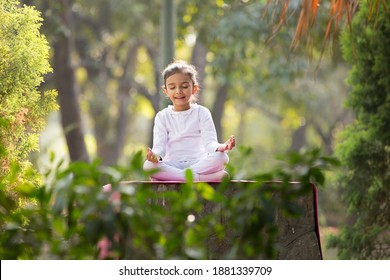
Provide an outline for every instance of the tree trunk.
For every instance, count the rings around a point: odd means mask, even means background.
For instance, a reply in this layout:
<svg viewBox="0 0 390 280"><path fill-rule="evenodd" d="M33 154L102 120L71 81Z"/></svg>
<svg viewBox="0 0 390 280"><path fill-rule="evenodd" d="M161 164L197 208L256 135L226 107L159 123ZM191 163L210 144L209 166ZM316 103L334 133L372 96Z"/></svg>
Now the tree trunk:
<svg viewBox="0 0 390 280"><path fill-rule="evenodd" d="M218 90L218 91L213 107L212 112L216 130L217 131L218 141L223 143L222 138L223 138L222 119L224 110L224 106L225 102L227 99L227 93L229 85L228 79L226 79L226 81L222 84Z"/></svg>
<svg viewBox="0 0 390 280"><path fill-rule="evenodd" d="M239 106L239 122L236 137L236 139L240 139L241 144L242 143L245 143L245 137L246 119L246 111L247 107Z"/></svg>
<svg viewBox="0 0 390 280"><path fill-rule="evenodd" d="M200 40L197 40L194 46L192 53L191 63L196 67L198 74L198 81L201 88L202 88L204 79L205 77L205 69L207 61L206 60L207 50ZM203 104L203 97L202 92L201 90L199 96L198 100L199 104Z"/></svg>
<svg viewBox="0 0 390 280"><path fill-rule="evenodd" d="M162 0L161 21L161 40L162 62L164 68L170 63L171 63L175 55L175 50L176 28L176 12L175 5L173 0Z"/></svg>
<svg viewBox="0 0 390 280"><path fill-rule="evenodd" d="M176 27L176 12L175 5L172 0L162 0L161 21L161 41L162 67L165 68L168 64L172 62L175 56L175 49ZM170 102L166 99L160 99L160 107L159 105L160 110L166 107Z"/></svg>
<svg viewBox="0 0 390 280"><path fill-rule="evenodd" d="M107 96L107 86L108 80L107 75L107 69L102 69L99 75L96 80L96 86L93 103L91 101L90 107L90 111L91 115L94 120L94 132L96 140L97 148L97 153L98 157L102 159L102 163L106 165L110 165L116 163L111 149L114 143L116 143L116 134L113 127L115 119L111 116L109 112L110 102L111 102Z"/></svg>
<svg viewBox="0 0 390 280"><path fill-rule="evenodd" d="M82 124L79 104L77 94L75 76L71 61L72 48L72 27L71 29L72 19L71 10L72 4L72 0L61 0L61 10L59 13L66 31L59 35L54 45L54 68L56 88L57 88L59 95L59 101L62 125L63 127L71 161L89 161L89 157L84 140L84 134L82 128Z"/></svg>
<svg viewBox="0 0 390 280"><path fill-rule="evenodd" d="M138 42L134 42L129 48L126 60L124 66L123 65L124 72L119 85L118 94L119 112L117 117L115 130L116 134L116 139L115 143L111 143L111 160L110 164L116 164L119 160L121 154L125 145L127 132L127 127L129 120L128 106L130 101L130 91L134 75L136 62L135 64L137 52L139 46Z"/></svg>
<svg viewBox="0 0 390 280"><path fill-rule="evenodd" d="M306 124L303 124L297 129L293 132L292 139L291 150L294 151L298 151L303 147L306 145Z"/></svg>

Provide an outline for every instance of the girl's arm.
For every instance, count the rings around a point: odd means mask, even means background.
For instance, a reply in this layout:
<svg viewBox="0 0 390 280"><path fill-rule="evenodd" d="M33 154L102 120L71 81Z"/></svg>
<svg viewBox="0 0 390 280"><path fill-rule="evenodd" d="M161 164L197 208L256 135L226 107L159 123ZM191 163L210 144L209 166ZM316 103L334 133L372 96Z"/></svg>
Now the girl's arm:
<svg viewBox="0 0 390 280"><path fill-rule="evenodd" d="M199 107L199 112L200 126L201 138L206 151L209 153L215 152L221 144L218 142L217 137L215 126L210 112L207 108L203 107Z"/></svg>
<svg viewBox="0 0 390 280"><path fill-rule="evenodd" d="M148 150L147 153L147 160L154 162L156 162L154 156L157 158L157 161L165 156L167 139L168 139L166 127L165 127L162 114L160 111L156 116L155 119L153 131L153 148Z"/></svg>
<svg viewBox="0 0 390 280"><path fill-rule="evenodd" d="M235 138L233 134L223 145L217 141L217 136L215 126L210 112L207 108L203 107L205 109L200 112L201 131L202 139L205 148L207 152L211 153L216 151L223 152L233 149L235 146Z"/></svg>

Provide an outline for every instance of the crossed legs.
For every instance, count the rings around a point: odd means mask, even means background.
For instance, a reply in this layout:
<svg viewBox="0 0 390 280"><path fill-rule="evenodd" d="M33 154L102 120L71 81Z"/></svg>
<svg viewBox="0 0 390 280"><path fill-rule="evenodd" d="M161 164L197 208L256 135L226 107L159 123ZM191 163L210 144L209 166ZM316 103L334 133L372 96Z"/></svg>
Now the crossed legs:
<svg viewBox="0 0 390 280"><path fill-rule="evenodd" d="M223 152L209 153L206 157L196 161L188 161L184 162L174 161L162 161L155 163L149 161L145 161L144 166L144 170L146 171L154 169L158 169L159 171L152 175L152 179L156 180L165 181L185 181L185 169L191 169L193 173L194 177L194 181L219 181L228 174L224 170L225 166L229 160L227 153Z"/></svg>

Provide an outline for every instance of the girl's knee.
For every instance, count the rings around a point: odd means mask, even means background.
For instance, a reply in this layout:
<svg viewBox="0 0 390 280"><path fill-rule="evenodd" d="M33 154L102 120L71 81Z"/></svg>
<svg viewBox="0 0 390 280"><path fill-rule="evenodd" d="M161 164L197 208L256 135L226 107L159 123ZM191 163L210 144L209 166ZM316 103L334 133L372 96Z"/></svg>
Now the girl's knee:
<svg viewBox="0 0 390 280"><path fill-rule="evenodd" d="M148 171L156 168L156 164L148 160L147 159L144 163L143 168L144 171Z"/></svg>
<svg viewBox="0 0 390 280"><path fill-rule="evenodd" d="M215 153L209 154L206 161L207 162L213 166L225 166L229 161L229 156L226 154L228 153L216 152Z"/></svg>
<svg viewBox="0 0 390 280"><path fill-rule="evenodd" d="M208 155L212 158L213 162L225 165L226 164L229 162L229 158L226 152L215 152L215 153Z"/></svg>

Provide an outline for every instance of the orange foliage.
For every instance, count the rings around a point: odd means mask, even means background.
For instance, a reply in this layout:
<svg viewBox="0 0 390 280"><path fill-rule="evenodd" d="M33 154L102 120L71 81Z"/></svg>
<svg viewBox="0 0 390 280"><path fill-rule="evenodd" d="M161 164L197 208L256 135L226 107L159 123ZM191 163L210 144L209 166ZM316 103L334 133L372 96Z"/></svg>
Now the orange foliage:
<svg viewBox="0 0 390 280"><path fill-rule="evenodd" d="M343 19L346 18L348 24L351 30L353 30L351 24L353 15L355 14L358 8L360 0L331 0L330 4L329 19L323 41L322 50L323 52L330 39L332 32L334 37L335 36ZM291 49L295 49L302 40L310 38L310 29L313 25L319 9L320 7L320 0L301 0L300 15L296 27L294 36L291 43ZM268 0L264 14L264 15L268 14L268 9L272 3L273 4L280 7L276 21L274 20L276 8L275 7L271 17L272 22L277 22L273 26L272 33L269 40L273 38L280 29L283 24L287 23L287 19L289 15L288 10L290 0ZM387 0L368 0L370 8L370 16L369 20L376 17L380 8L383 7L387 12L388 10Z"/></svg>

